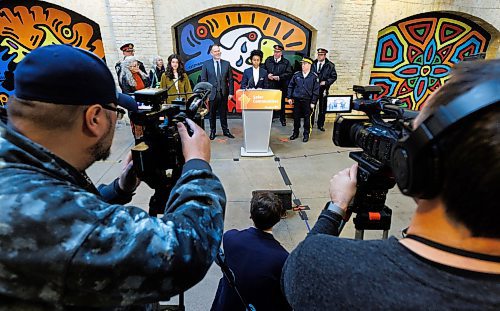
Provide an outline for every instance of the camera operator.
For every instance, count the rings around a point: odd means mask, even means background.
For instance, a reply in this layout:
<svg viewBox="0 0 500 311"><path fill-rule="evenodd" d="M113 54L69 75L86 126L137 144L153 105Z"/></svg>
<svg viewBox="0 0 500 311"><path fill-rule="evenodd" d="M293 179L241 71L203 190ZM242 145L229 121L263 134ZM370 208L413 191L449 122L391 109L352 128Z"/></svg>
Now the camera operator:
<svg viewBox="0 0 500 311"><path fill-rule="evenodd" d="M92 53L66 45L52 45L33 50L17 66L15 78L15 96L11 97L8 108L8 125L0 122L0 200L2 208L0 215L0 310L66 310L74 307L88 310L94 307L108 310L118 306L122 311L133 305L143 306L147 303L165 300L192 286L202 279L215 258L222 238L225 195L222 185L209 166L210 144L205 132L191 121L187 121L194 133L190 137L184 124L177 125L182 142L182 149L186 162L181 176L172 191L163 218L153 218L140 208L120 205L129 203L139 182L129 158L121 175L112 183L97 190L84 172L95 161L106 159L109 155L116 121L124 111L116 106L129 107L135 103L129 96L117 93L111 72L102 60Z"/></svg>
<svg viewBox="0 0 500 311"><path fill-rule="evenodd" d="M330 181L330 195L331 201L321 213L316 224L307 237L292 253L285 264L282 282L285 294L294 310L357 310L367 308L381 310L426 310L431 309L500 310L500 300L500 212L496 190L500 182L500 107L498 100L500 60L491 61L463 63L457 66L450 79L429 100L413 124L414 131L456 99L468 105L489 104L486 108L475 112L437 137L432 147L443 170L437 193L429 198L415 197L417 207L405 237L399 241L393 237L386 240L364 241L338 238L340 221L349 219L346 215L347 207L356 192L357 165L337 173ZM481 92L492 97L489 102L475 100L478 88L487 85L489 92ZM423 183L433 182L427 179Z"/></svg>

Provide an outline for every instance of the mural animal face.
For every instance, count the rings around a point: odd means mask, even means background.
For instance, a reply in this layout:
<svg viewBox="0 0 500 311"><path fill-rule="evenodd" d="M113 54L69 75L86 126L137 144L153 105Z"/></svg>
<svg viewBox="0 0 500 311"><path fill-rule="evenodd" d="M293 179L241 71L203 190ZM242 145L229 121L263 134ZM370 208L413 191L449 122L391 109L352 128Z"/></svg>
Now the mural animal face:
<svg viewBox="0 0 500 311"><path fill-rule="evenodd" d="M259 49L259 45L262 35L258 29L254 27L243 27L235 29L229 31L222 36L220 40L221 48L225 59L230 62L231 66L235 69L241 72L250 67L250 62L249 57L252 50Z"/></svg>

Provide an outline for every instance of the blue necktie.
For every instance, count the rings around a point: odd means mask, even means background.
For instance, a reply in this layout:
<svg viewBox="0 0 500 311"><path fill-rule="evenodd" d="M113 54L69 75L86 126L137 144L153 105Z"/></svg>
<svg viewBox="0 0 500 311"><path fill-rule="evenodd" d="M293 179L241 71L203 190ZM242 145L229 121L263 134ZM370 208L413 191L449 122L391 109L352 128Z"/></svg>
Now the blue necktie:
<svg viewBox="0 0 500 311"><path fill-rule="evenodd" d="M221 75L220 62L218 61L216 61L216 69L217 73L216 74L219 81L221 79Z"/></svg>

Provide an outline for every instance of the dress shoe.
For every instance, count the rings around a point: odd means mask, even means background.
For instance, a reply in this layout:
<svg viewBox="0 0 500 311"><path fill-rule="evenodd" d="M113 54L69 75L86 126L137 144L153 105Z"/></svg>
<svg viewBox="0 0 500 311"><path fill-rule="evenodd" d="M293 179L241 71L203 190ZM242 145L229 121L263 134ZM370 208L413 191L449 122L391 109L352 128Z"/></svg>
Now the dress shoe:
<svg viewBox="0 0 500 311"><path fill-rule="evenodd" d="M303 141L304 142L308 142L309 138L309 135L304 135L302 142Z"/></svg>
<svg viewBox="0 0 500 311"><path fill-rule="evenodd" d="M289 140L296 140L294 139L298 138L298 134L292 134L289 138Z"/></svg>
<svg viewBox="0 0 500 311"><path fill-rule="evenodd" d="M284 126L286 126L286 121L281 121L281 125Z"/></svg>
<svg viewBox="0 0 500 311"><path fill-rule="evenodd" d="M233 139L231 138L236 138L228 131L226 132L224 132L223 135L227 137Z"/></svg>
<svg viewBox="0 0 500 311"><path fill-rule="evenodd" d="M323 127L318 127L319 130L323 132L325 131L325 128Z"/></svg>
<svg viewBox="0 0 500 311"><path fill-rule="evenodd" d="M210 135L209 136L210 140L214 140L216 136L216 132L215 131L211 131Z"/></svg>

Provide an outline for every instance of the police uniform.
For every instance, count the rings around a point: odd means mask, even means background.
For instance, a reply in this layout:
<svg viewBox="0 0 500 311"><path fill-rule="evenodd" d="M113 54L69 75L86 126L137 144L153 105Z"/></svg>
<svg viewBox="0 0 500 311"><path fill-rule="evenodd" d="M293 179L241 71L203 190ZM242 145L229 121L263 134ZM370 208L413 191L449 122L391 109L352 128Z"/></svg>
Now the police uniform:
<svg viewBox="0 0 500 311"><path fill-rule="evenodd" d="M304 117L304 137L303 141L307 142L309 138L310 128L310 117L312 109L310 105L315 105L319 95L319 84L318 77L311 69L305 78L302 71L297 72L293 75L288 87L288 98L293 99L294 103L293 113L294 121L294 126L293 133L289 140L293 140L297 138L299 134L300 124L300 119ZM304 57L301 62L306 62L312 65L312 60L308 57Z"/></svg>
<svg viewBox="0 0 500 311"><path fill-rule="evenodd" d="M318 114L317 127L319 130L324 131L324 125L326 112L327 102L327 98L329 91L330 86L337 80L337 75L334 63L325 58L323 63L320 63L317 58L313 63L312 70L319 76L319 82L325 82L325 85L320 85L319 95L319 99L318 103L315 107L314 111L311 115L311 126L315 125L314 124L315 111L318 110ZM325 54L329 51L323 48L319 48L316 52Z"/></svg>
<svg viewBox="0 0 500 311"><path fill-rule="evenodd" d="M279 81L273 80L269 80L268 83L270 89L277 89L282 91L281 106L280 116L280 120L283 126L287 125L286 124L285 109L285 98L287 93L287 89L289 80L292 75L292 68L290 62L282 55L278 63L274 58L274 56L270 56L265 60L264 64L264 68L268 73L279 77ZM283 51L284 47L280 45L274 45L273 47L275 51Z"/></svg>
<svg viewBox="0 0 500 311"><path fill-rule="evenodd" d="M126 43L120 47L120 49L122 52L129 51L134 51L134 44L130 43ZM115 65L115 70L119 79L120 78L121 66L121 61L118 61ZM144 65L141 61L137 60L138 66L139 64L139 68L142 72L146 73L146 70Z"/></svg>

